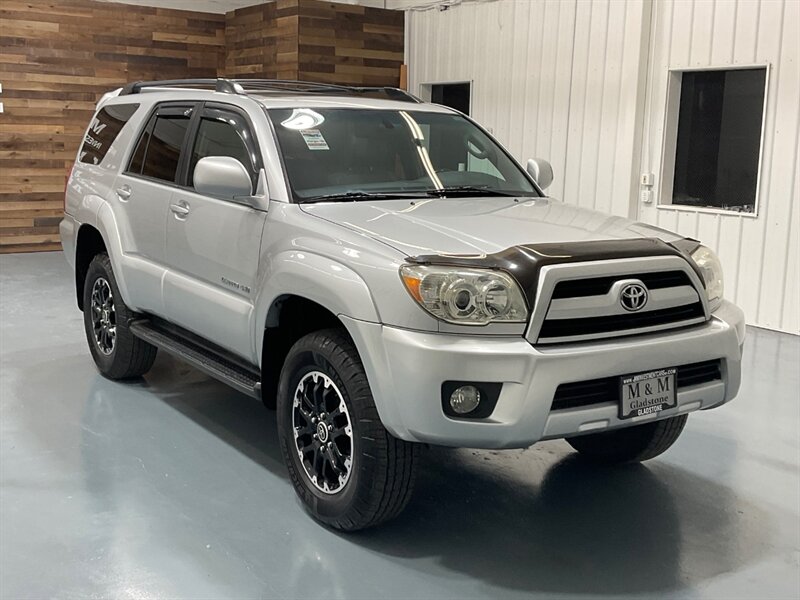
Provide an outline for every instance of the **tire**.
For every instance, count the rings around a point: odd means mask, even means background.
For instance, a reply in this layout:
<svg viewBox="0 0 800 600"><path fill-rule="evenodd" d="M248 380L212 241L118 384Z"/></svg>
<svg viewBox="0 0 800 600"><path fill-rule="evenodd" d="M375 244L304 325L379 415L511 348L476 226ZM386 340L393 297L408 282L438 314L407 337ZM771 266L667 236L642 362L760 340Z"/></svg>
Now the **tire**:
<svg viewBox="0 0 800 600"><path fill-rule="evenodd" d="M345 531L353 531L373 526L397 516L406 507L412 492L419 446L395 438L383 427L377 412L361 360L349 336L343 330L329 329L309 334L297 341L289 352L281 372L278 390L277 411L279 443L295 490L312 516L330 527Z"/></svg>
<svg viewBox="0 0 800 600"><path fill-rule="evenodd" d="M675 417L613 431L574 437L565 440L583 456L595 462L610 464L615 464L645 461L660 455L672 446L683 430L689 415L681 415Z"/></svg>
<svg viewBox="0 0 800 600"><path fill-rule="evenodd" d="M85 331L91 354L101 374L110 379L117 380L139 377L147 372L153 365L157 352L156 347L134 336L127 324L137 315L125 305L116 282L109 257L103 253L95 256L88 268L83 291L83 307Z"/></svg>

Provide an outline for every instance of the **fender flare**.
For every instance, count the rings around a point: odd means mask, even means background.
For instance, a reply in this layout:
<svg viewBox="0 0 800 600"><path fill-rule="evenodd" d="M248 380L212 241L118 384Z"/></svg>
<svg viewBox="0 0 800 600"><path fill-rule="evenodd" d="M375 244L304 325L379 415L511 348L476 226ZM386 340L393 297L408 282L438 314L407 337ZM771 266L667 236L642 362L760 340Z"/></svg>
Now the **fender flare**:
<svg viewBox="0 0 800 600"><path fill-rule="evenodd" d="M125 271L122 267L123 252L121 247L119 230L113 211L104 201L99 208L95 216L94 223L87 222L83 225L92 225L99 231L105 245L109 258L111 262L115 280L122 296L123 301L130 306L129 301L130 296L126 279Z"/></svg>
<svg viewBox="0 0 800 600"><path fill-rule="evenodd" d="M380 322L379 312L369 288L360 275L346 265L322 255L304 250L288 250L271 257L267 271L262 277L263 286L254 310L254 319L256 327L255 346L254 350L260 363L262 359L263 340L266 327L278 324L269 322L275 317L269 313L276 302L283 296L298 296L317 303L338 317L344 316L368 322Z"/></svg>

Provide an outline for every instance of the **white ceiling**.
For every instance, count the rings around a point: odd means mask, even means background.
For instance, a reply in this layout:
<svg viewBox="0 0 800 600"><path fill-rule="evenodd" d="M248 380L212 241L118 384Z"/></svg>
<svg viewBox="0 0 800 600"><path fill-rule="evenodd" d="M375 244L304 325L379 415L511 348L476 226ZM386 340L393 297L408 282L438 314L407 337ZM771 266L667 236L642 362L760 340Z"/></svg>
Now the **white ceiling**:
<svg viewBox="0 0 800 600"><path fill-rule="evenodd" d="M101 1L184 10L215 13L222 14L240 8L275 1L273 0L99 0ZM498 0L326 0L347 4L355 4L372 7L402 10L428 10L436 8L453 7L460 4L484 2L493 2Z"/></svg>
<svg viewBox="0 0 800 600"><path fill-rule="evenodd" d="M271 0L101 0L121 3L174 9L216 13L223 13L247 6L264 3ZM331 0L337 2L349 4L356 4L381 8L391 8L391 4L397 0Z"/></svg>

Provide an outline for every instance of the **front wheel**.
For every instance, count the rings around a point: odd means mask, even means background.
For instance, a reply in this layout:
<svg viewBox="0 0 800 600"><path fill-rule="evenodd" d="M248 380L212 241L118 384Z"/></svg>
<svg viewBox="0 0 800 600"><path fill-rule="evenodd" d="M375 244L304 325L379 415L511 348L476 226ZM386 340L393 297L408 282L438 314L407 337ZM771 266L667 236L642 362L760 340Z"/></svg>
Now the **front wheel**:
<svg viewBox="0 0 800 600"><path fill-rule="evenodd" d="M408 502L413 487L418 446L395 438L384 428L378 416L362 363L352 342L344 331L332 329L312 333L300 339L289 352L280 376L277 404L278 430L280 445L294 488L310 513L321 522L340 530L352 531L376 525L399 514Z"/></svg>
<svg viewBox="0 0 800 600"><path fill-rule="evenodd" d="M689 415L683 415L617 430L567 438L567 442L582 455L591 460L608 464L640 462L653 458L663 453L673 445L684 429Z"/></svg>

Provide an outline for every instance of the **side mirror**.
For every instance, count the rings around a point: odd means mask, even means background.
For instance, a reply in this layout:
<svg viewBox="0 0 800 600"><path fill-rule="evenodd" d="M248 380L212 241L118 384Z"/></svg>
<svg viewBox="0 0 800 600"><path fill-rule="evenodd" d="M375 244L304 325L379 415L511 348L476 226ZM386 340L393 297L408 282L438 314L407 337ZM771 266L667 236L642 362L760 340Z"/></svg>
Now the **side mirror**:
<svg viewBox="0 0 800 600"><path fill-rule="evenodd" d="M543 190L550 186L553 180L553 172L552 167L548 161L541 159L532 158L527 161L526 170L531 177L535 180L539 187Z"/></svg>
<svg viewBox="0 0 800 600"><path fill-rule="evenodd" d="M235 158L223 156L211 156L200 159L195 167L193 179L195 189L198 193L221 198L240 201L253 196L253 185L251 177L247 170L241 162Z"/></svg>

